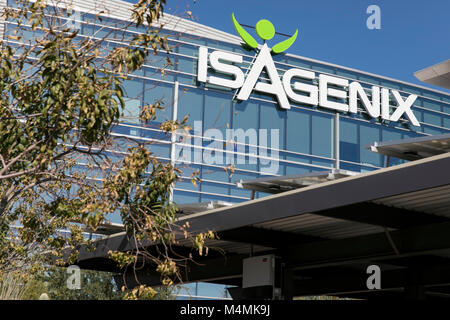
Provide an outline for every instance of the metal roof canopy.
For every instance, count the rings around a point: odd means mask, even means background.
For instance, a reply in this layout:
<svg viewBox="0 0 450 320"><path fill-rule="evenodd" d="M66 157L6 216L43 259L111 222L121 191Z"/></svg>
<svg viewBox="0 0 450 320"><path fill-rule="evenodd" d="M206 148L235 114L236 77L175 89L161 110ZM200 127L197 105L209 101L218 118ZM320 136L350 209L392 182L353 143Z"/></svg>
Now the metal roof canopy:
<svg viewBox="0 0 450 320"><path fill-rule="evenodd" d="M413 283L411 273L419 272L429 293L440 294L435 286L450 284L450 169L450 153L433 157L306 187L231 206L183 216L178 220L181 225L188 220L193 234L215 229L221 240L213 240L208 246L221 248L227 253L226 257L214 255L195 258L202 266L190 265L184 281L209 281L239 285L242 274L242 259L252 254L274 253L285 259L287 268L292 275L286 277L293 285L291 295L359 293L374 294L364 286L367 276L360 267L372 264L378 264L389 273L383 273L383 288L390 288L406 292ZM80 249L80 267L106 270L109 250L132 250L134 242L123 233L96 242L97 251L91 252ZM329 228L332 223L352 224L352 230L342 230L339 234ZM142 273L139 280L154 284L160 279L157 275L148 276ZM185 236L181 234L177 236L181 244ZM417 264L422 266L419 271L414 268ZM315 227L322 227L321 233ZM134 279L131 273L127 279ZM311 225L311 218L316 225ZM149 248L155 245L149 243Z"/></svg>
<svg viewBox="0 0 450 320"><path fill-rule="evenodd" d="M325 182L359 174L360 173L345 170L335 169L318 171L309 173L283 176L267 177L249 180L241 180L235 184L241 188L268 193L274 194L292 190L306 187L311 185Z"/></svg>
<svg viewBox="0 0 450 320"><path fill-rule="evenodd" d="M372 201L379 201L384 198L450 185L450 154L441 155L378 170L323 183L262 198L237 204L228 208L216 209L182 217L180 220L186 220L190 221L191 228L199 232L207 231L212 228L217 231L268 222L279 219L299 216L306 213L317 214L325 210L332 210L340 207ZM365 220L360 222L370 222L367 218ZM373 215L381 215L381 212Z"/></svg>
<svg viewBox="0 0 450 320"><path fill-rule="evenodd" d="M374 152L406 160L416 160L425 158L445 153L450 152L450 133L446 134L398 140L385 142L376 142L372 145L367 145L366 148Z"/></svg>

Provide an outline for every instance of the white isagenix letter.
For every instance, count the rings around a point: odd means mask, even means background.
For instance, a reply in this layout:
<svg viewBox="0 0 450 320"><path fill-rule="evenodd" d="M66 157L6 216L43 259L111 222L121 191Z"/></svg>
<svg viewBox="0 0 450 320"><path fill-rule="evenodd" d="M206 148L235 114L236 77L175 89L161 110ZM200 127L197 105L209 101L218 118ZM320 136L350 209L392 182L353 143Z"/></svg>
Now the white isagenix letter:
<svg viewBox="0 0 450 320"><path fill-rule="evenodd" d="M376 118L380 116L380 88L372 85L372 102L370 102L364 89L359 82L351 82L349 89L349 111L352 113L357 113L357 101L358 95L361 100L362 104L371 117Z"/></svg>
<svg viewBox="0 0 450 320"><path fill-rule="evenodd" d="M334 97L340 99L347 99L347 92L343 90L339 90L334 88L328 88L329 84L342 87L348 87L348 80L331 76L320 74L319 77L319 105L322 107L347 112L349 108L347 104L328 100L328 96Z"/></svg>
<svg viewBox="0 0 450 320"><path fill-rule="evenodd" d="M279 76L269 50L268 44L264 44L249 72L245 81L237 96L237 99L244 101L248 99L253 89L265 93L276 95L281 108L286 109L290 109L290 105ZM259 76L265 67L271 83L258 82Z"/></svg>
<svg viewBox="0 0 450 320"><path fill-rule="evenodd" d="M416 100L418 95L411 94L404 101L403 99L398 91L385 88L381 88L381 115L382 119L393 121L398 121L403 114L407 117L414 126L420 126L419 122L411 109L411 107ZM391 116L390 114L390 91L397 102L397 107Z"/></svg>
<svg viewBox="0 0 450 320"><path fill-rule="evenodd" d="M197 80L200 82L205 82L207 81L207 77L208 57L208 49L205 47L200 46L199 49L198 65Z"/></svg>
<svg viewBox="0 0 450 320"><path fill-rule="evenodd" d="M386 120L390 120L390 114L389 95L389 89L385 88L382 88L381 91L381 115L382 119Z"/></svg>
<svg viewBox="0 0 450 320"><path fill-rule="evenodd" d="M392 121L398 121L403 114L409 119L414 126L420 126L420 124L411 109L411 107L416 100L417 99L417 95L412 94L407 97L404 101L399 92L395 90L391 90L392 93L398 105L396 109L389 119Z"/></svg>
<svg viewBox="0 0 450 320"><path fill-rule="evenodd" d="M307 95L301 95L293 91L291 86L291 82L293 77L297 77L302 79L311 80L315 79L315 73L311 71L304 70L298 69L293 68L285 72L283 76L283 85L287 94L289 98L296 102L301 103L312 105L318 105L318 90L317 86L296 81L293 83L294 89L298 91L307 93Z"/></svg>
<svg viewBox="0 0 450 320"><path fill-rule="evenodd" d="M235 78L232 80L218 77L214 76L210 76L208 82L215 85L218 85L234 89L240 88L244 81L244 75L241 69L234 65L228 63L224 63L219 60L227 62L238 63L242 63L243 59L242 56L230 53L218 51L215 51L211 53L209 58L211 66L216 71L231 75Z"/></svg>

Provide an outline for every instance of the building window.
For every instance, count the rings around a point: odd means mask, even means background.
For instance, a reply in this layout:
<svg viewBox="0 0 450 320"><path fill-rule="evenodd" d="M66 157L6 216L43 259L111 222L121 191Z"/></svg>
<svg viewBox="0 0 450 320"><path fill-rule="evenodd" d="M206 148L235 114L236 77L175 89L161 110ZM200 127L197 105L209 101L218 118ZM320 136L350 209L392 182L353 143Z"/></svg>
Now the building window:
<svg viewBox="0 0 450 320"><path fill-rule="evenodd" d="M349 119L341 118L340 123L340 159L343 160L355 162L359 162L359 156L358 133L358 123Z"/></svg>
<svg viewBox="0 0 450 320"><path fill-rule="evenodd" d="M280 110L275 104L262 102L260 105L260 129L267 129L268 136L267 137L267 145L272 148L284 149L285 125L285 121L287 114L285 110ZM278 136L279 136L278 147L272 145L271 140L272 135L270 129L279 129ZM258 143L261 144L261 141ZM259 138L261 139L261 135Z"/></svg>
<svg viewBox="0 0 450 320"><path fill-rule="evenodd" d="M156 111L156 120L155 124L161 123L167 120L172 120L173 94L173 85L155 81L145 81L144 86L144 104L154 104L160 102L162 107L164 107L164 109Z"/></svg>
<svg viewBox="0 0 450 320"><path fill-rule="evenodd" d="M334 140L333 129L333 116L329 115L316 113L312 115L312 151L311 149L313 155L332 158L333 156L333 144Z"/></svg>
<svg viewBox="0 0 450 320"><path fill-rule="evenodd" d="M204 117L204 131L212 128L219 129L222 133L223 137L225 137L226 129L231 127L231 96L229 95L223 94L209 90L205 96Z"/></svg>
<svg viewBox="0 0 450 320"><path fill-rule="evenodd" d="M375 142L380 141L380 127L381 126L367 123L360 123L360 162L363 164L368 164L376 166L382 166L382 159L380 154L372 152L365 146L371 145Z"/></svg>
<svg viewBox="0 0 450 320"><path fill-rule="evenodd" d="M178 108L178 120L183 120L185 116L188 116L187 125L191 126L191 129L193 129L194 123L196 121L203 121L203 95L204 91L200 89L188 88L180 87L179 91Z"/></svg>
<svg viewBox="0 0 450 320"><path fill-rule="evenodd" d="M311 112L305 110L297 109L292 109L288 111L287 122L287 133L286 140L287 142L286 149L290 151L306 154L311 154L311 144L310 146L311 138Z"/></svg>

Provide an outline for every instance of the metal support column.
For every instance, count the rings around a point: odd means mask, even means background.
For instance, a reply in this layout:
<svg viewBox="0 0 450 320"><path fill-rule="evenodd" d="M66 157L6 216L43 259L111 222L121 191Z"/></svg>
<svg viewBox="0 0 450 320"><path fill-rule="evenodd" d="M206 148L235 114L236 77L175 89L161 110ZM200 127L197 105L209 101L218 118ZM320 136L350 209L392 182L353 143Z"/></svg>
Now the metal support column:
<svg viewBox="0 0 450 320"><path fill-rule="evenodd" d="M178 99L179 83L177 80L174 84L173 104L172 113L172 121L176 121L177 119L178 107ZM176 155L175 153L176 149L176 140L177 136L176 132L172 132L171 135L171 143L170 158L171 164L174 168L175 167ZM174 201L173 200L173 192L174 186L172 183L170 190L170 202Z"/></svg>
<svg viewBox="0 0 450 320"><path fill-rule="evenodd" d="M339 113L336 113L334 119L334 149L335 167L336 169L340 169L340 127L339 129L340 121L340 117Z"/></svg>

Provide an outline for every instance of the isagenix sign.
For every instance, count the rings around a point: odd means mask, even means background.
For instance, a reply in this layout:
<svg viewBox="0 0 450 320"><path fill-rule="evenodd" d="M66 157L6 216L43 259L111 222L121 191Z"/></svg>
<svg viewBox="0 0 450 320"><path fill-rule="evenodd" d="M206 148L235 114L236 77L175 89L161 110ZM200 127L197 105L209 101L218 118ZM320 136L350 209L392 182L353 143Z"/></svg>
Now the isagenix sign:
<svg viewBox="0 0 450 320"><path fill-rule="evenodd" d="M417 97L414 93L405 98L396 90L376 86L372 86L370 97L359 82L324 74L318 74L318 86L311 81L317 78L317 74L313 71L295 68L285 71L281 78L278 73L272 55L283 52L291 46L296 39L298 30L288 39L275 45L272 49L267 46L266 41L272 39L275 34L275 28L271 22L264 19L259 21L255 27L257 35L264 40L264 44L258 49L258 42L237 22L233 13L232 18L236 30L244 42L251 48L258 52L246 75L238 65L243 63L243 57L238 54L216 50L209 52L207 47L199 46L197 80L201 82L238 90L236 100L244 101L248 99L253 90L276 96L280 107L284 109L290 109L290 100L298 103L321 107L342 112L357 113L358 109L358 97L362 106L372 118L377 118L397 122L402 116L406 118L415 126L421 126L411 109ZM265 69L270 82L260 82L259 78ZM217 73L228 75L226 78L208 74L208 68L212 69ZM391 95L395 101L397 107L391 114ZM298 80L306 81L311 83L306 83Z"/></svg>

